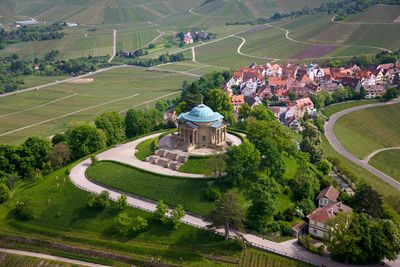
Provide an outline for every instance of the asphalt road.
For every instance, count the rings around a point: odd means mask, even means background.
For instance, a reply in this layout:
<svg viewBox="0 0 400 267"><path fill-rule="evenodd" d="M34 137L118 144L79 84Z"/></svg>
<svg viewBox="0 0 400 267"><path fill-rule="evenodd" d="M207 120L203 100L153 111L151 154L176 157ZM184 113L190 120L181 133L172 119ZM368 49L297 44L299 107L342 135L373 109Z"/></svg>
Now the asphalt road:
<svg viewBox="0 0 400 267"><path fill-rule="evenodd" d="M395 180L389 176L371 166L363 160L359 159L344 148L334 134L333 129L335 122L343 116L352 112L364 109L400 103L400 98L399 98L392 101L383 103L368 104L366 105L358 106L343 110L332 115L326 123L324 127L325 131L325 135L327 138L331 146L339 153L343 156L354 163L360 166L372 174L376 176L392 186L398 190L400 190L400 183Z"/></svg>

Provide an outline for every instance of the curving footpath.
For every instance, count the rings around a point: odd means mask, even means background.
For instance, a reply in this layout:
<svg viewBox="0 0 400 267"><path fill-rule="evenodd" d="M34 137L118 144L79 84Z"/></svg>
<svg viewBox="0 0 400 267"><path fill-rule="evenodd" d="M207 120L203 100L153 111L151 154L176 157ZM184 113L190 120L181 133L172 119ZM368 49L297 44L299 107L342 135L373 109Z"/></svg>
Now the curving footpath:
<svg viewBox="0 0 400 267"><path fill-rule="evenodd" d="M325 135L327 138L330 144L336 151L349 160L365 169L372 174L376 176L392 186L398 190L400 190L400 183L395 180L389 176L369 165L365 160L361 160L346 150L341 144L333 132L334 123L343 116L355 111L370 108L400 103L400 98L397 99L389 102L383 103L370 104L358 106L343 110L332 115L326 123L324 127L325 131Z"/></svg>
<svg viewBox="0 0 400 267"><path fill-rule="evenodd" d="M280 243L269 241L255 235L242 233L242 236L246 239L248 243L254 247L270 252L319 266L323 265L327 266L340 267L351 266L336 262L327 257L317 255L310 252L298 245L295 239L286 242ZM146 162L141 161L135 158L133 152L136 145L145 140L160 135L160 133L156 133L136 140L120 146L111 149L97 155L100 160L110 160L131 165L137 168L145 169L148 171L157 172L157 166L150 164L150 170ZM72 168L69 175L72 183L81 189L93 193L98 194L105 190L109 191L111 200L115 201L120 197L121 193L101 186L90 181L85 174L87 169L90 165L91 159L86 159ZM152 212L156 210L156 205L154 202L141 199L127 195L127 201L128 205L145 211ZM181 222L202 229L211 230L207 227L208 223L198 216L189 215L185 215ZM194 178L202 178L203 176L191 174L174 172L174 171L163 168L166 171L171 172L173 176L187 177L190 175ZM223 235L223 229L213 230L218 234ZM237 234L233 232L229 235L232 239ZM400 263L399 259L393 266Z"/></svg>
<svg viewBox="0 0 400 267"><path fill-rule="evenodd" d="M379 149L371 153L366 157L362 160L367 163L368 163L372 157L381 152L391 150L400 150L400 147L391 147L387 148Z"/></svg>
<svg viewBox="0 0 400 267"><path fill-rule="evenodd" d="M17 255L31 257L39 258L49 260L61 262L65 263L69 263L75 265L93 267L108 267L108 265L97 264L78 260L75 260L67 258L56 256L40 253L18 250L10 249L0 248L0 253L4 253ZM58 265L53 265L56 266Z"/></svg>

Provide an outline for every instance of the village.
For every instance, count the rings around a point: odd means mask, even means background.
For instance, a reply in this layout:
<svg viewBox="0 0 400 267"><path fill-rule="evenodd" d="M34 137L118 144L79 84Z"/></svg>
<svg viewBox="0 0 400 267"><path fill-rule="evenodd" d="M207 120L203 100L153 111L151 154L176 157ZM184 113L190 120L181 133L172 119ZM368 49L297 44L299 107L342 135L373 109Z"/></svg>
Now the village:
<svg viewBox="0 0 400 267"><path fill-rule="evenodd" d="M395 64L391 63L378 65L376 69L362 69L358 66L354 65L348 68L323 68L316 64L303 65L290 63L283 65L268 63L264 65L258 65L254 63L248 67L243 67L234 72L233 76L225 86L224 91L228 93L231 98L231 102L234 107L235 113L238 114L242 105L246 103L251 107L266 103L284 125L286 125L295 130L300 130L300 120L306 116L314 119L317 115L317 110L312 98L323 92L327 92L331 95L338 94L346 88L352 90L354 94L360 95L360 98L371 99L382 97L385 93L387 88L394 84L397 76L397 81L400 70L400 63L398 60ZM348 99L343 98L335 99L337 103Z"/></svg>

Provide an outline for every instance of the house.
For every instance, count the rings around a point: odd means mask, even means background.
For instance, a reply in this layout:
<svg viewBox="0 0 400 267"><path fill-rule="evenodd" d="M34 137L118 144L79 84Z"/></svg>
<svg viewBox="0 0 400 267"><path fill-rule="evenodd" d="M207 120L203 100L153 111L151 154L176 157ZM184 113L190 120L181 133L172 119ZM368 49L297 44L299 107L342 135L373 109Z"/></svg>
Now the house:
<svg viewBox="0 0 400 267"><path fill-rule="evenodd" d="M299 237L306 234L307 232L307 224L304 222L299 222L293 225L292 226L292 233L296 238L300 238Z"/></svg>
<svg viewBox="0 0 400 267"><path fill-rule="evenodd" d="M352 211L352 208L339 202L338 203L334 203L323 207L319 207L307 216L308 222L308 230L310 235L316 238L326 238L330 228L328 224L329 221L337 216L341 212L347 213Z"/></svg>
<svg viewBox="0 0 400 267"><path fill-rule="evenodd" d="M245 103L244 98L244 96L242 95L232 95L230 98L231 104L232 104L234 108L234 112L237 113L239 113L241 106Z"/></svg>
<svg viewBox="0 0 400 267"><path fill-rule="evenodd" d="M321 191L318 195L316 199L318 202L319 207L323 207L337 202L337 199L339 195L339 191L332 186L329 186Z"/></svg>
<svg viewBox="0 0 400 267"><path fill-rule="evenodd" d="M187 32L184 36L183 38L183 42L186 44L193 44L194 42L191 32Z"/></svg>
<svg viewBox="0 0 400 267"><path fill-rule="evenodd" d="M288 112L286 113L292 114L293 114L294 118L299 119L303 118L305 113L307 112L310 116L315 116L316 114L316 110L313 103L309 97L304 98L300 99L299 99L293 102L293 104L288 108Z"/></svg>
<svg viewBox="0 0 400 267"><path fill-rule="evenodd" d="M386 63L388 64L383 64L377 65L379 66L375 69L380 70L382 71L391 69L395 67L396 66L392 63Z"/></svg>
<svg viewBox="0 0 400 267"><path fill-rule="evenodd" d="M257 97L252 98L254 97L247 97L245 100L248 105L252 108L257 105L262 105L262 101L256 96Z"/></svg>
<svg viewBox="0 0 400 267"><path fill-rule="evenodd" d="M380 84L376 84L378 85L367 85L362 87L364 88L366 93L365 97L366 99L370 99L383 96L385 94L386 90L385 91L385 86Z"/></svg>
<svg viewBox="0 0 400 267"><path fill-rule="evenodd" d="M347 77L343 77L345 78L341 79L341 84L345 86L347 86L353 88L356 92L360 92L359 91L362 85L361 83L361 79L359 78Z"/></svg>

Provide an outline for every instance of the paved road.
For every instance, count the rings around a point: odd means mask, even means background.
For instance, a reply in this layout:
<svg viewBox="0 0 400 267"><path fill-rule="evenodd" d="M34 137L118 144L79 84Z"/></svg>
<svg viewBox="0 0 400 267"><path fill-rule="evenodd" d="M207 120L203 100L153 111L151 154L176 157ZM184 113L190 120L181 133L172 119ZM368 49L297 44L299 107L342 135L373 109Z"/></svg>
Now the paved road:
<svg viewBox="0 0 400 267"><path fill-rule="evenodd" d="M50 255L46 254L30 252L26 251L17 250L0 248L0 252L11 254L19 255L22 256L26 256L56 261L74 264L77 265L92 267L107 267L109 266L98 264L92 263L76 260L55 256Z"/></svg>
<svg viewBox="0 0 400 267"><path fill-rule="evenodd" d="M398 190L400 190L400 183L395 180L389 176L378 170L374 168L364 161L359 159L346 150L341 144L334 134L333 129L334 125L338 119L345 115L350 113L356 111L369 108L395 104L400 102L400 98L397 99L390 102L382 103L369 104L360 106L358 106L343 110L332 115L326 123L324 127L326 136L331 146L339 153L354 163L362 167L372 174L376 176L392 186Z"/></svg>
<svg viewBox="0 0 400 267"><path fill-rule="evenodd" d="M281 243L273 242L251 234L243 234L247 241L255 247L288 257L320 266L322 265L336 267L340 267L351 266L332 261L330 258L310 253L300 246L293 240ZM139 143L146 139L155 137L160 134L154 134L114 148L99 154L98 157L101 160L108 160L119 161L140 168L145 168L154 172L156 165L142 165L145 163L134 158L134 147ZM116 191L111 190L96 184L87 179L85 173L91 162L91 159L86 159L72 168L69 176L73 184L85 191L99 194L104 190L110 191L110 199L115 201L120 197L121 193ZM156 211L156 205L154 202L145 200L130 196L127 196L127 201L130 206L150 212ZM182 222L201 229L209 230L205 221L200 216L185 215ZM215 233L222 234L223 229L217 229ZM394 266L400 266L400 260L391 265ZM179 173L181 177L189 174L184 174ZM232 236L236 234L232 233Z"/></svg>
<svg viewBox="0 0 400 267"><path fill-rule="evenodd" d="M371 153L366 157L362 160L367 163L368 163L372 157L381 152L391 150L399 150L400 148L400 147L391 147L387 148L379 149Z"/></svg>

